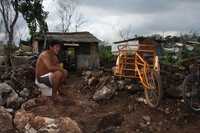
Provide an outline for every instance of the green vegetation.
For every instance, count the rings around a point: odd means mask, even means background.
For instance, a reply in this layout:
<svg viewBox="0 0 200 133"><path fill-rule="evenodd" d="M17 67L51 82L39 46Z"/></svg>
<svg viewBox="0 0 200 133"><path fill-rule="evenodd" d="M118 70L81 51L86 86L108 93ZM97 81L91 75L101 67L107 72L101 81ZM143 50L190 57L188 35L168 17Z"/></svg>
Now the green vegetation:
<svg viewBox="0 0 200 133"><path fill-rule="evenodd" d="M22 0L19 6L19 10L22 14L28 25L29 30L31 37L35 36L36 35L36 31L39 31L40 35L41 33L43 34L47 32L48 31L48 27L46 21L45 21L48 15L48 12L44 11L43 8L42 4L43 0Z"/></svg>
<svg viewBox="0 0 200 133"><path fill-rule="evenodd" d="M195 57L200 56L200 46L198 45L190 46L193 47L192 50L191 50L184 45L184 46L180 48L178 52L175 53L175 52L164 51L163 53L160 61L162 62L160 63L166 64L179 65L185 60L189 58L191 58Z"/></svg>
<svg viewBox="0 0 200 133"><path fill-rule="evenodd" d="M102 66L107 65L112 65L114 58L111 51L111 46L100 45L99 47L99 51L100 61L101 65L104 65Z"/></svg>

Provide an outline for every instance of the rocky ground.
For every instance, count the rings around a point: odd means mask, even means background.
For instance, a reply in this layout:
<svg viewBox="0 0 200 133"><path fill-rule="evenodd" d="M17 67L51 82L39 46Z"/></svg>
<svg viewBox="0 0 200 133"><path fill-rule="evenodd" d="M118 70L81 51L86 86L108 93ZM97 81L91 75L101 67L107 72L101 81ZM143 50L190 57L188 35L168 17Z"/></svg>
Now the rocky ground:
<svg viewBox="0 0 200 133"><path fill-rule="evenodd" d="M200 116L187 111L179 92L179 83L183 77L176 68L173 69L176 73L169 71L165 67L165 72L170 72L177 77L175 78L170 78L175 85L165 83L166 76L164 79L163 87L172 89L165 94L160 107L156 109L149 108L146 103L142 89L139 85L132 86L129 81L119 81L119 84L114 83L110 73L106 73L102 71L94 71L96 72L86 71L82 73L70 74L70 75L62 89L62 95L54 99L47 97L41 97L38 88L34 84L34 69L30 66L21 66L21 67L9 69L1 72L0 96L0 132L3 133L47 133L105 133L157 133L161 132L163 133L168 132L173 133L177 132L188 133L198 133L200 128L199 124L200 120ZM173 88L178 91L172 97L171 95Z"/></svg>

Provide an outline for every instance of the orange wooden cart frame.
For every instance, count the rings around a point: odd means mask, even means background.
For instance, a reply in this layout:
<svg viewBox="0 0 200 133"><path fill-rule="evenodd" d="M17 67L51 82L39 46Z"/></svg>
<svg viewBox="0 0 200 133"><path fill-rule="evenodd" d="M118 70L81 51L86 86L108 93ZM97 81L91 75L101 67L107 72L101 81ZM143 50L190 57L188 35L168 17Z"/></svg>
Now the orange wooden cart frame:
<svg viewBox="0 0 200 133"><path fill-rule="evenodd" d="M155 46L151 44L127 45L129 44L125 45L118 45L118 51L119 51L115 69L114 70L114 76L122 78L129 78L139 80L139 81L143 86L146 92L147 91L150 89L155 88L155 83L154 85L155 80L158 80L156 78L152 78L149 73L153 71L154 72L159 76L156 77L160 76L160 68L159 61L156 50ZM156 82L159 82L159 92L160 90L160 80ZM135 47L135 49L130 50L132 49L129 47ZM151 106L154 107L154 105ZM128 68L126 67L129 66Z"/></svg>

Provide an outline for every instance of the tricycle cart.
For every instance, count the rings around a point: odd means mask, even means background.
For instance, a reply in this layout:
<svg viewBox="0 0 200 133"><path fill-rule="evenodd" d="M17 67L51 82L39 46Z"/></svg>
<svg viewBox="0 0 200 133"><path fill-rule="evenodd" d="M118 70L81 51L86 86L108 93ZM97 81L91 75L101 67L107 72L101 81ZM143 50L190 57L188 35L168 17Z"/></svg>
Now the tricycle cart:
<svg viewBox="0 0 200 133"><path fill-rule="evenodd" d="M142 85L143 86L146 100L149 106L154 108L158 106L161 100L162 96L162 91L163 93L161 86L160 71L159 60L157 55L156 48L155 46L151 44L147 44L131 45L125 44L127 45L118 45L118 55L116 63L116 65L114 68L114 76L121 79L123 78L127 78L139 81Z"/></svg>

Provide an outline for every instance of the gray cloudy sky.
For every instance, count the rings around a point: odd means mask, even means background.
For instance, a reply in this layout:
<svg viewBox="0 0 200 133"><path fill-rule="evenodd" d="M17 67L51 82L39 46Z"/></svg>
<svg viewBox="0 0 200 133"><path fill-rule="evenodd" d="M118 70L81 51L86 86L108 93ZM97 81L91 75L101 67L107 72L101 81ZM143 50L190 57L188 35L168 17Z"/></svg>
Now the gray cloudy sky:
<svg viewBox="0 0 200 133"><path fill-rule="evenodd" d="M191 31L200 33L200 19L199 15L200 7L200 0L78 0L78 11L84 15L87 20L87 24L81 31L88 31L92 33L102 40L115 41L120 39L118 33L119 30L127 27L131 25L134 32L134 34L143 35L153 34L158 33L167 35L168 34L174 34L187 33ZM47 20L50 31L58 31L59 28L57 26L60 22L59 18L59 14L57 12L58 8L57 3L58 0L44 0L43 4L45 10L49 12L49 15ZM23 34L25 29L27 32L27 28L17 28L22 30ZM22 22L19 21L21 27L25 26L25 22L22 26Z"/></svg>
<svg viewBox="0 0 200 133"><path fill-rule="evenodd" d="M200 19L199 15L200 7L200 0L80 0L78 3L78 8L81 13L86 17L88 21L87 26L83 30L87 30L91 32L101 39L114 41L113 40L119 39L118 32L121 29L125 28L130 25L132 25L132 29L134 30L134 34L144 35L148 34L157 33L174 34L178 34L181 32L185 33L190 31L199 32L200 30ZM49 16L48 21L50 30L55 30L54 23L58 21L57 16L55 12L56 8L55 4L57 0L45 0L44 3L45 9L49 11Z"/></svg>

